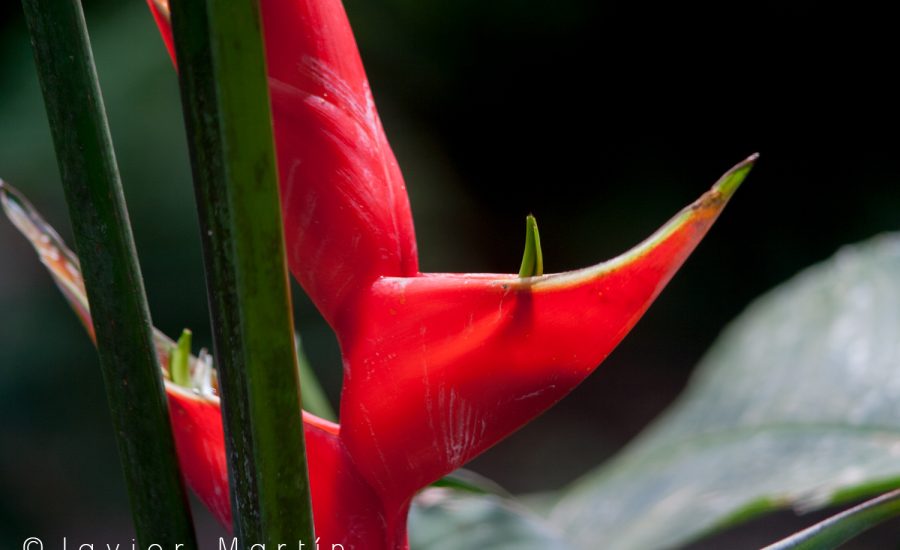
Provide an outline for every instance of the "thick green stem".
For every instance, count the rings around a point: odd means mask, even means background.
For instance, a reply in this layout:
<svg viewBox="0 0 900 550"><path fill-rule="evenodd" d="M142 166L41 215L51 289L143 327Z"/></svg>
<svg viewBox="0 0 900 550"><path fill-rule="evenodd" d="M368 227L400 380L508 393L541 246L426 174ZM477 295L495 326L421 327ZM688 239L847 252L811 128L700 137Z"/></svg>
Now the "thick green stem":
<svg viewBox="0 0 900 550"><path fill-rule="evenodd" d="M152 338L150 316L81 6L78 0L23 0L23 4L73 227L94 324L101 367L140 546L159 544L168 548L180 544L184 550L196 548L189 507L178 466L160 370Z"/></svg>
<svg viewBox="0 0 900 550"><path fill-rule="evenodd" d="M299 540L312 545L314 540L301 410L301 399L284 245L260 16L256 0L177 0L170 3L182 95L201 227L222 402L236 535L243 545L259 543L275 544Z"/></svg>

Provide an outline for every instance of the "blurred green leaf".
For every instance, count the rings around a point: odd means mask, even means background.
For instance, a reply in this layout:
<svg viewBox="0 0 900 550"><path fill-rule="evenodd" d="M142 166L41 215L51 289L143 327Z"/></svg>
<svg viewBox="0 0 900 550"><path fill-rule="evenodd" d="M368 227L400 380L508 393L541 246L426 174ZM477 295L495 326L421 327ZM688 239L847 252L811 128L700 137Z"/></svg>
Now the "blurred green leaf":
<svg viewBox="0 0 900 550"><path fill-rule="evenodd" d="M415 498L410 512L409 525L410 549L415 550L466 550L476 548L489 548L493 550L560 550L572 547L543 520L519 505L514 500L494 495L482 495L445 488L429 488Z"/></svg>
<svg viewBox="0 0 900 550"><path fill-rule="evenodd" d="M508 497L511 495L494 481L475 472L467 469L460 468L442 478L431 485L433 487L441 487L483 495L496 495L502 497Z"/></svg>
<svg viewBox="0 0 900 550"><path fill-rule="evenodd" d="M295 339L297 352L299 376L303 382L301 386L301 399L304 409L317 416L336 423L338 418L313 369L304 351L299 333L295 333Z"/></svg>
<svg viewBox="0 0 900 550"><path fill-rule="evenodd" d="M882 522L900 515L900 490L895 490L860 504L850 509L830 517L771 545L767 546L764 550L788 550L792 549L817 550L830 550L838 547L865 531L874 527Z"/></svg>
<svg viewBox="0 0 900 550"><path fill-rule="evenodd" d="M803 512L900 486L900 272L900 236L891 234L840 251L835 257L804 272L758 300L727 329L701 363L687 391L663 417L607 465L594 471L568 489L552 513L553 522L583 548L651 548L679 546L714 530L773 509L792 506Z"/></svg>

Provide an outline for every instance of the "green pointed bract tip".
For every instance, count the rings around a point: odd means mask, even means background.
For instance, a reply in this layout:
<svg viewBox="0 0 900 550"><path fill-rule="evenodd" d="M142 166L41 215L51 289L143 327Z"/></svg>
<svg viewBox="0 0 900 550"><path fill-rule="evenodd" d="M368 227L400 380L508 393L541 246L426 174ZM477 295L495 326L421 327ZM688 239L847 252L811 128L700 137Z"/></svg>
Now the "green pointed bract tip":
<svg viewBox="0 0 900 550"><path fill-rule="evenodd" d="M716 183L713 189L726 199L730 198L741 184L755 164L759 157L759 153L755 153L743 161L737 164L722 176Z"/></svg>
<svg viewBox="0 0 900 550"><path fill-rule="evenodd" d="M526 237L525 248L520 269L518 274L520 278L539 276L543 274L543 262L542 253L538 228L535 217L530 214L526 217Z"/></svg>
<svg viewBox="0 0 900 550"><path fill-rule="evenodd" d="M191 388L191 381L189 363L190 359L192 332L188 329L184 329L176 345L172 347L170 354L169 369L170 378L176 384L183 387Z"/></svg>

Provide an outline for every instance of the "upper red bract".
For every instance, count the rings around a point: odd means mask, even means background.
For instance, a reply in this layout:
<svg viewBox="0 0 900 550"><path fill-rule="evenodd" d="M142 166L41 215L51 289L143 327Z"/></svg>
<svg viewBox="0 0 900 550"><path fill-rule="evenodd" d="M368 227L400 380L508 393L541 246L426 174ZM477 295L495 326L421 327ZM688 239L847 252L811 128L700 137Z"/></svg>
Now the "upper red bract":
<svg viewBox="0 0 900 550"><path fill-rule="evenodd" d="M309 1L273 0L261 3L265 35L275 138L279 168L289 265L290 269L327 320L340 332L347 316L352 316L355 303L378 276L415 276L419 270L411 210L402 176L383 130L350 26L340 0Z"/></svg>

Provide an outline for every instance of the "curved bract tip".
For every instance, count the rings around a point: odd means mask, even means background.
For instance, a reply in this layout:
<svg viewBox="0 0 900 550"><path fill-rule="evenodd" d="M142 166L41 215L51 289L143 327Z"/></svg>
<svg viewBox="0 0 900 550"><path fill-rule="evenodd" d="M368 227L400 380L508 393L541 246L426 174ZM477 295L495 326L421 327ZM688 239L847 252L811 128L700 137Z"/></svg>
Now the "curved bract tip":
<svg viewBox="0 0 900 550"><path fill-rule="evenodd" d="M51 257L58 255L63 256L77 267L78 263L77 256L66 247L58 233L53 229L20 191L4 180L0 178L0 205L9 219L39 251Z"/></svg>
<svg viewBox="0 0 900 550"><path fill-rule="evenodd" d="M416 277L385 277L376 282L357 312L354 330L340 335L346 357L341 416L343 438L363 474L387 502L404 502L418 489L457 468L552 406L586 378L631 330L706 233L753 164L753 156L726 173L708 192L677 214L647 240L613 260L572 272L522 278L516 275L464 274L421 274Z"/></svg>
<svg viewBox="0 0 900 550"><path fill-rule="evenodd" d="M53 229L20 191L0 178L0 205L7 217L29 242L37 253L43 265L47 268L56 284L78 316L83 325L93 340L94 330L91 322L88 302L77 256L67 247L57 232Z"/></svg>
<svg viewBox="0 0 900 550"><path fill-rule="evenodd" d="M583 283L603 276L635 262L640 258L655 251L665 254L674 255L665 260L668 265L676 269L681 263L675 264L676 249L684 252L682 260L692 251L721 212L752 169L759 155L753 154L730 169L717 180L710 190L679 212L649 237L634 247L619 256L592 266L572 271L546 275L526 280L522 283L530 285L534 291L541 291ZM667 252L665 244L671 248Z"/></svg>
<svg viewBox="0 0 900 550"><path fill-rule="evenodd" d="M754 153L733 167L720 178L713 187L713 191L718 192L727 201L734 193L744 180L759 158L759 153Z"/></svg>

